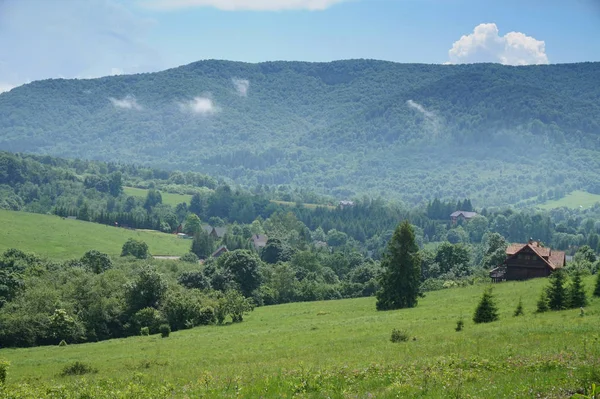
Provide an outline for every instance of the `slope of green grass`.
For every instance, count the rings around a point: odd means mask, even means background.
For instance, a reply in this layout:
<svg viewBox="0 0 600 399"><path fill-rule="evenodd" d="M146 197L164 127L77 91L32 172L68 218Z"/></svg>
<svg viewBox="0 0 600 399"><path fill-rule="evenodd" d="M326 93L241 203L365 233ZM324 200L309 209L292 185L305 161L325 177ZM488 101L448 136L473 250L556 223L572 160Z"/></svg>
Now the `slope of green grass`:
<svg viewBox="0 0 600 399"><path fill-rule="evenodd" d="M64 219L58 216L0 210L0 252L10 248L14 248L59 260L80 257L88 250L95 249L113 256L119 256L123 245L130 237L147 243L152 254L171 255L181 255L189 251L190 241L180 239L172 235L158 232L130 230L76 220Z"/></svg>
<svg viewBox="0 0 600 399"><path fill-rule="evenodd" d="M192 195L177 194L160 191L163 203L170 205L174 207L180 203L189 203L191 199ZM139 188L129 187L123 187L123 190L126 195L135 197L146 198L148 190Z"/></svg>
<svg viewBox="0 0 600 399"><path fill-rule="evenodd" d="M581 208L588 208L599 202L600 202L600 195L596 194L592 194L587 192L578 190L572 192L563 198L558 200L553 200L545 202L544 204L538 205L539 208L548 210L561 207L574 208L572 209Z"/></svg>
<svg viewBox="0 0 600 399"><path fill-rule="evenodd" d="M202 327L173 333L165 340L157 336L128 338L89 344L25 349L1 349L0 356L12 362L4 395L48 397L59 392L65 397L212 397L389 398L403 397L510 398L531 397L564 398L594 382L600 382L600 350L598 323L600 300L595 299L582 318L578 310L534 314L536 301L546 279L517 283L510 282L495 285L494 292L500 311L500 321L475 326L471 318L484 286L472 286L428 293L416 308L384 312L376 312L374 298L291 304L258 308L240 324ZM80 360L97 369L99 373L81 377L59 377L62 367ZM406 330L411 338L406 342L390 343L390 335L393 328ZM521 317L511 316L521 296L527 313ZM454 330L458 318L465 318L465 328L460 333ZM590 293L593 280L588 277L586 283Z"/></svg>
<svg viewBox="0 0 600 399"><path fill-rule="evenodd" d="M334 209L337 207L330 205L317 204L305 203L301 203L302 207L309 209L313 209L313 210L319 207L323 207L327 209ZM298 206L297 205L297 203L293 202L276 200L271 200L270 202L280 205L294 207Z"/></svg>

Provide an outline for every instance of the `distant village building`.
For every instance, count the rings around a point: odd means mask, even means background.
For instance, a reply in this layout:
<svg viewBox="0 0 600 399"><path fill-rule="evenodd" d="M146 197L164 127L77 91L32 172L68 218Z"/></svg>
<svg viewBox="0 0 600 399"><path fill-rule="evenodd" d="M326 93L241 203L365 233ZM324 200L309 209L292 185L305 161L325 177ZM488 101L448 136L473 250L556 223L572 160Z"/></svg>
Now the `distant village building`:
<svg viewBox="0 0 600 399"><path fill-rule="evenodd" d="M503 264L494 269L490 273L490 278L495 282L510 280L523 280L540 277L546 277L556 270L564 267L566 263L565 253L562 251L555 251L550 248L541 246L539 242L531 240L526 244L511 244L506 250L506 258Z"/></svg>
<svg viewBox="0 0 600 399"><path fill-rule="evenodd" d="M343 200L339 202L339 207L343 209L343 208L350 207L354 206L354 202L352 201L347 200Z"/></svg>
<svg viewBox="0 0 600 399"><path fill-rule="evenodd" d="M226 246L220 246L210 257L217 258L223 254L227 252L229 252Z"/></svg>
<svg viewBox="0 0 600 399"><path fill-rule="evenodd" d="M223 237L227 231L227 227L214 227L210 225L206 224L200 225L203 230L215 239L218 239Z"/></svg>
<svg viewBox="0 0 600 399"><path fill-rule="evenodd" d="M251 239L253 243L255 249L258 250L266 246L268 239L267 235L261 234L254 234Z"/></svg>
<svg viewBox="0 0 600 399"><path fill-rule="evenodd" d="M454 211L450 216L451 219L453 224L464 221L469 220L479 215L475 212L463 211Z"/></svg>

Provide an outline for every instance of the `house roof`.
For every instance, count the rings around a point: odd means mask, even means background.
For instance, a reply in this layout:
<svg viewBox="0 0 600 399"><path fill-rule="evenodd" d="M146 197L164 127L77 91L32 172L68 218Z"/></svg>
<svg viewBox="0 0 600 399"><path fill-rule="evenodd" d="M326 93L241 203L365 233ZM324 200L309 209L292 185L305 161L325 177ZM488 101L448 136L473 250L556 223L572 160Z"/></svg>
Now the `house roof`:
<svg viewBox="0 0 600 399"><path fill-rule="evenodd" d="M540 246L539 242L533 241L526 244L520 244L518 243L509 245L506 250L506 254L510 257L515 255L523 250L523 249L528 248L539 256L550 267L554 270L558 268L562 268L565 264L565 253L562 251L554 251L550 248Z"/></svg>
<svg viewBox="0 0 600 399"><path fill-rule="evenodd" d="M268 242L268 237L265 235L258 234L254 234L252 237L252 240L255 246L258 247L262 247L266 246L267 240Z"/></svg>
<svg viewBox="0 0 600 399"><path fill-rule="evenodd" d="M229 252L226 246L220 246L211 256L211 257L215 257L221 253L224 252Z"/></svg>
<svg viewBox="0 0 600 399"><path fill-rule="evenodd" d="M472 218L478 215L476 212L462 211L455 211L449 216L453 217L457 217L461 215L468 219L468 218Z"/></svg>
<svg viewBox="0 0 600 399"><path fill-rule="evenodd" d="M214 227L214 229L218 237L221 238L224 236L227 231L227 228L225 227Z"/></svg>

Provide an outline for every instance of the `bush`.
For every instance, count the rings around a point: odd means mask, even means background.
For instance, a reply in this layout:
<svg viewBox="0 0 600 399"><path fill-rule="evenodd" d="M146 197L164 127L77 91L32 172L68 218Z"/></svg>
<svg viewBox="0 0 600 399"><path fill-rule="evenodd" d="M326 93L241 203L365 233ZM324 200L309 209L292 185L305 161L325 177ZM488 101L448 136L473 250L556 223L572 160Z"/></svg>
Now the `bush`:
<svg viewBox="0 0 600 399"><path fill-rule="evenodd" d="M150 331L149 327L142 327L140 330L140 335L143 336L148 336L150 335Z"/></svg>
<svg viewBox="0 0 600 399"><path fill-rule="evenodd" d="M10 362L0 359L0 384L5 384L7 376L8 369L10 365Z"/></svg>
<svg viewBox="0 0 600 399"><path fill-rule="evenodd" d="M62 339L58 345L60 347L62 347L67 346L67 342L63 339L63 341Z"/></svg>
<svg viewBox="0 0 600 399"><path fill-rule="evenodd" d="M131 238L125 242L122 248L121 256L126 256L130 255L135 257L139 259L145 259L150 256L148 246L145 242L136 240Z"/></svg>
<svg viewBox="0 0 600 399"><path fill-rule="evenodd" d="M495 302L493 297L491 288L487 288L484 292L480 301L475 311L473 319L474 323L486 323L495 321L499 319L498 312Z"/></svg>
<svg viewBox="0 0 600 399"><path fill-rule="evenodd" d="M164 338L169 337L171 330L170 326L167 324L161 324L159 328L159 332L160 332L162 338Z"/></svg>
<svg viewBox="0 0 600 399"><path fill-rule="evenodd" d="M93 373L98 373L97 369L94 368L87 364L82 362L77 361L65 366L59 376L83 375Z"/></svg>
<svg viewBox="0 0 600 399"><path fill-rule="evenodd" d="M199 258L198 257L197 255L191 252L189 252L179 258L180 261L190 263L198 263Z"/></svg>
<svg viewBox="0 0 600 399"><path fill-rule="evenodd" d="M459 332L463 330L464 326L464 322L462 318L458 320L455 329L455 331Z"/></svg>
<svg viewBox="0 0 600 399"><path fill-rule="evenodd" d="M539 299L538 299L536 312L539 313L543 313L548 311L549 309L549 303L547 293L545 289L543 289L541 294Z"/></svg>
<svg viewBox="0 0 600 399"><path fill-rule="evenodd" d="M109 256L96 250L91 250L86 252L81 259L81 263L83 263L86 268L94 273L99 274L111 268L112 268L112 262Z"/></svg>
<svg viewBox="0 0 600 399"><path fill-rule="evenodd" d="M409 340L409 335L407 331L403 330L393 329L392 331L390 340L395 343L400 342L405 342Z"/></svg>

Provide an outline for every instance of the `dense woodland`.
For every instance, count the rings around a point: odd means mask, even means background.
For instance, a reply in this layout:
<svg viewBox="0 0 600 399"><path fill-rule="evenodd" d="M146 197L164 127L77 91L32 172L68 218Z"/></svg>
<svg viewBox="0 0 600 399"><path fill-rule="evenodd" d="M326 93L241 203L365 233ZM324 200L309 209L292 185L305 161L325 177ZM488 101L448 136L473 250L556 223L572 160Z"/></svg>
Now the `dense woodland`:
<svg viewBox="0 0 600 399"><path fill-rule="evenodd" d="M0 153L0 208L75 217L82 220L130 228L150 228L172 235L180 228L191 235L190 252L177 261L153 260L143 242L124 242L122 258L113 259L97 251L89 251L78 258L61 263L12 249L0 255L0 346L23 346L92 341L139 334L144 326L153 334L164 323L174 330L206 324L242 321L244 314L256 306L290 302L370 296L380 290L386 259L386 249L396 227L402 220L409 220L420 261L420 293L488 280L487 273L504 259L504 251L509 242L523 242L532 237L551 247L565 250L575 258L567 268L589 274L598 272L600 244L600 204L585 210L557 209L545 212L532 209L480 208L469 198L430 198L425 206L413 206L366 197L353 198L353 206L325 206L331 199L287 186L262 185L247 189L195 172L166 171L145 167L95 161L69 160L46 156ZM191 194L190 201L173 206L162 203L162 194L170 191ZM471 210L480 213L474 219L453 225L449 214L456 210ZM226 228L226 234L216 240L199 227L205 223ZM145 197L127 196L123 190L126 185L149 189ZM265 248L254 248L250 238L257 234L265 234L268 238ZM216 258L209 256L222 244L231 251ZM303 199L322 205L315 208L303 205ZM293 200L286 205L272 202L281 199Z"/></svg>
<svg viewBox="0 0 600 399"><path fill-rule="evenodd" d="M374 198L399 199L411 205L423 204L433 198L470 198L483 205L531 205L579 189L600 194L596 172L599 168L600 87L596 84L600 63L591 63L516 67L486 64L462 65L435 65L401 64L370 60L353 60L328 63L274 62L255 64L208 60L156 73L85 80L50 80L34 82L0 95L0 149L115 162L127 162L167 170L193 171L226 177L234 184L250 189L263 185L299 188L311 187L316 193L341 199L366 194Z"/></svg>

